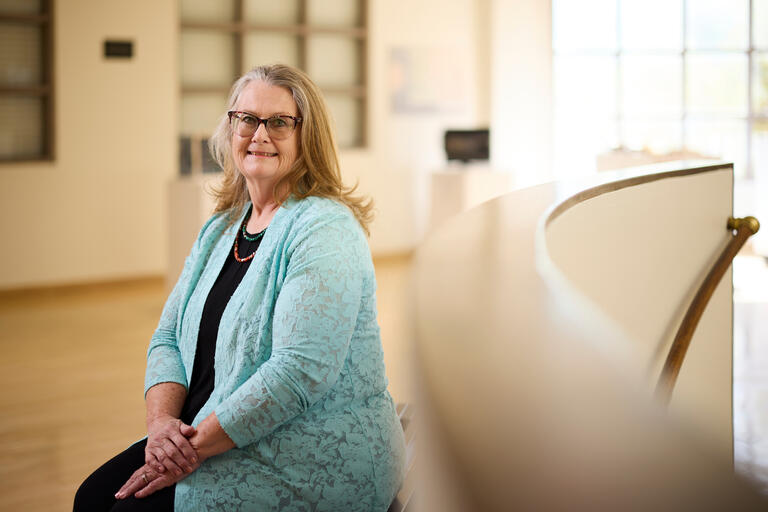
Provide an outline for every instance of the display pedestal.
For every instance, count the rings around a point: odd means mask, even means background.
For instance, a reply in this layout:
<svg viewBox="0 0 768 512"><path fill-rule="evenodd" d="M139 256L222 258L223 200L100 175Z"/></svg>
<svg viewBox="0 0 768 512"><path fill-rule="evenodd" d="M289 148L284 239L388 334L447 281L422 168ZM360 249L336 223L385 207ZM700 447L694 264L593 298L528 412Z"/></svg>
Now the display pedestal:
<svg viewBox="0 0 768 512"><path fill-rule="evenodd" d="M472 165L460 166L456 165L431 173L431 203L428 226L430 231L436 228L447 219L491 199L512 191L514 187L514 181L512 173L495 171L487 166Z"/></svg>
<svg viewBox="0 0 768 512"><path fill-rule="evenodd" d="M171 289L180 275L186 257L191 249L202 226L212 214L215 205L212 197L205 191L219 179L219 174L208 174L182 177L173 180L168 184L169 209L168 213L169 239L169 244L166 280L166 288Z"/></svg>

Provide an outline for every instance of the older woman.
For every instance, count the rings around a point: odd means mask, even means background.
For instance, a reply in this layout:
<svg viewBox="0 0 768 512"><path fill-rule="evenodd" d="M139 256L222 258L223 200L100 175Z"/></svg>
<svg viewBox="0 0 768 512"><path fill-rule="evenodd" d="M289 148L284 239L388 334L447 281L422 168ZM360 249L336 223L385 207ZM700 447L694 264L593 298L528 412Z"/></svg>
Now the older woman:
<svg viewBox="0 0 768 512"><path fill-rule="evenodd" d="M81 486L75 498L75 510L385 510L400 485L404 450L403 436L386 383L376 310L374 270L364 233L370 218L370 204L356 197L342 183L327 109L318 88L303 72L284 65L258 67L242 76L233 86L228 109L211 141L211 150L224 172L214 215L202 228L149 345L145 384L148 436L97 469Z"/></svg>

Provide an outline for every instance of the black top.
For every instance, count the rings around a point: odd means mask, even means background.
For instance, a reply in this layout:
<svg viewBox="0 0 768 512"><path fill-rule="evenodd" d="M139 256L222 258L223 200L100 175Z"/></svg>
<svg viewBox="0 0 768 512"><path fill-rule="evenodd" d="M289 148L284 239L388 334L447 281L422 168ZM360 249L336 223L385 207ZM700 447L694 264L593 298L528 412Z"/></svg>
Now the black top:
<svg viewBox="0 0 768 512"><path fill-rule="evenodd" d="M185 424L191 424L193 419L208 399L214 387L214 361L217 335L222 315L227 304L243 278L253 259L243 262L238 262L234 257L234 240L233 245L220 273L212 287L206 300L201 318L192 376L189 387L187 397L183 406L180 418ZM257 250L263 237L253 242L247 240L243 235L241 227L238 231L238 255L241 259L248 256ZM250 237L256 236L248 233Z"/></svg>

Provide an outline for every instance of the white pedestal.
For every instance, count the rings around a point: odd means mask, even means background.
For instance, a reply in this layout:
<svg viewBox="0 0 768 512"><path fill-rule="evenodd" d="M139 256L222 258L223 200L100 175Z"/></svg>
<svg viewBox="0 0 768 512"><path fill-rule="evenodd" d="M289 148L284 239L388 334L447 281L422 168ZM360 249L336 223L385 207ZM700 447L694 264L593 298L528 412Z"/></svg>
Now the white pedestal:
<svg viewBox="0 0 768 512"><path fill-rule="evenodd" d="M456 166L433 172L431 176L431 205L429 219L429 230L433 230L449 218L491 199L512 191L514 187L514 179L511 173L495 171L486 166L468 165L464 167Z"/></svg>
<svg viewBox="0 0 768 512"><path fill-rule="evenodd" d="M200 229L212 213L215 205L213 200L206 190L218 179L218 175L211 174L177 178L170 182L168 187L169 207L168 215L169 237L169 244L166 283L168 289L172 288L181 272L186 257L189 253Z"/></svg>

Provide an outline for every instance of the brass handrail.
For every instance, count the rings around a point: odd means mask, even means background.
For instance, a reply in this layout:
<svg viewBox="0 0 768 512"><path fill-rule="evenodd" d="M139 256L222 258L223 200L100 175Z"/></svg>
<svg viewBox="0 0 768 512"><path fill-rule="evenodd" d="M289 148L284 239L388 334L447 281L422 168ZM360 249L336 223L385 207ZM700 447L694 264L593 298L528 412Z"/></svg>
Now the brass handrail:
<svg viewBox="0 0 768 512"><path fill-rule="evenodd" d="M706 307L718 284L738 252L750 236L758 232L760 225L756 217L748 216L743 218L728 218L727 228L732 231L732 237L699 288L682 321L668 354L656 387L656 395L665 405L669 403L676 381L696 327Z"/></svg>

